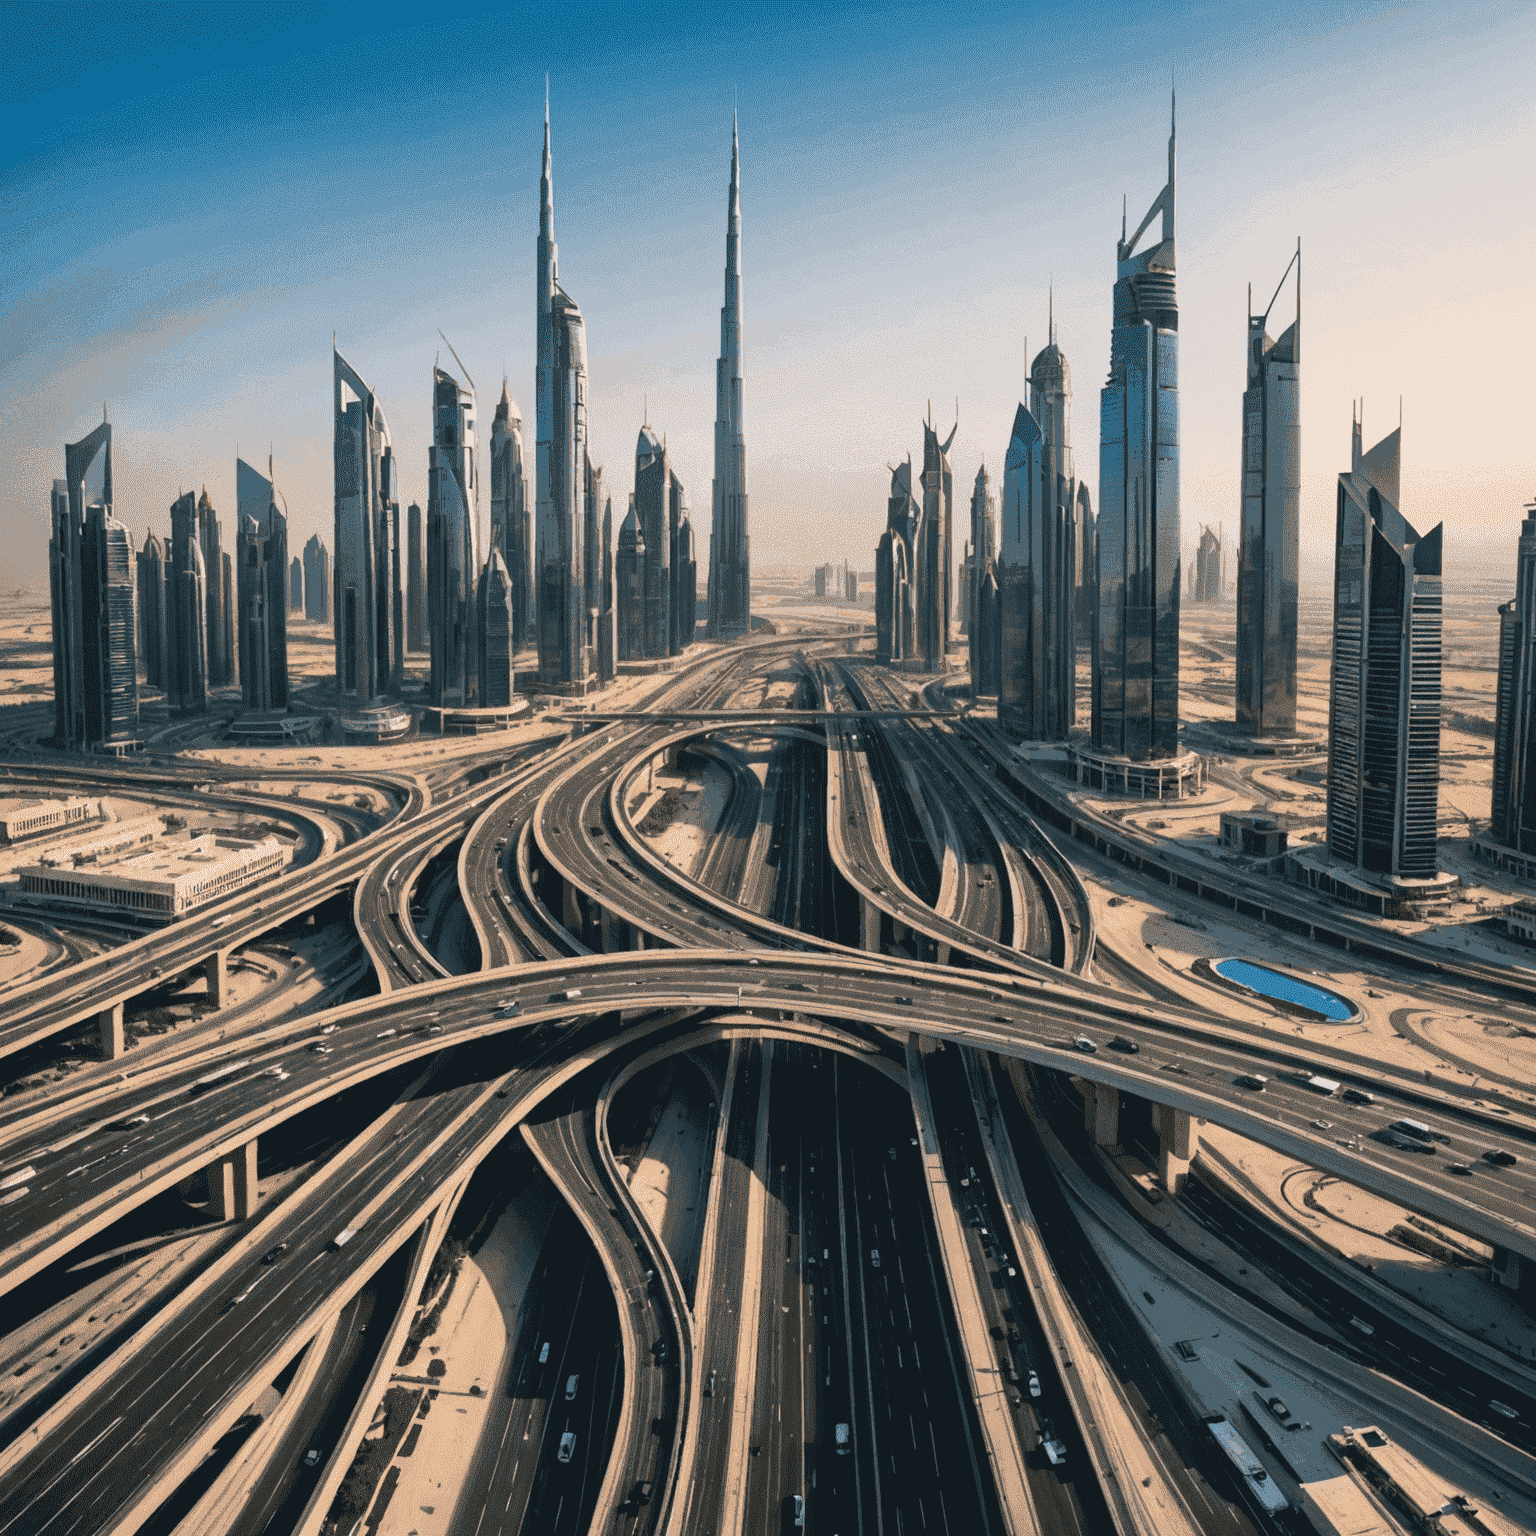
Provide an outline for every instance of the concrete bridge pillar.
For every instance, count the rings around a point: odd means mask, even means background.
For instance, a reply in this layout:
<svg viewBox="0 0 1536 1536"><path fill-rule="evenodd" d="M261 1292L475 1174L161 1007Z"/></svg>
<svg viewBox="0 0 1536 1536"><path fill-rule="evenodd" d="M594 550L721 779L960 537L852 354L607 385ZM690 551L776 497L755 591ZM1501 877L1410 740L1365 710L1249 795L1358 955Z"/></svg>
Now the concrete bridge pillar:
<svg viewBox="0 0 1536 1536"><path fill-rule="evenodd" d="M208 1000L215 1009L224 1007L228 997L229 980L228 973L228 962L229 950L215 950L205 961Z"/></svg>
<svg viewBox="0 0 1536 1536"><path fill-rule="evenodd" d="M254 1139L208 1168L207 1176L211 1213L219 1220L248 1219L256 1214L258 1199L257 1159L258 1141Z"/></svg>
<svg viewBox="0 0 1536 1536"><path fill-rule="evenodd" d="M882 910L866 898L860 896L860 947L866 952L880 954Z"/></svg>
<svg viewBox="0 0 1536 1536"><path fill-rule="evenodd" d="M1119 1121L1120 1097L1118 1089L1099 1083L1096 1087L1093 1134L1097 1144L1104 1147L1112 1147L1119 1144Z"/></svg>
<svg viewBox="0 0 1536 1536"><path fill-rule="evenodd" d="M1173 1196L1181 1193L1187 1178L1189 1165L1198 1146L1198 1132L1190 1115L1186 1112L1167 1105L1153 1105L1154 1122L1159 1133L1158 1176L1165 1190Z"/></svg>
<svg viewBox="0 0 1536 1536"><path fill-rule="evenodd" d="M105 1060L115 1060L121 1057L125 1051L124 1028L124 1016L125 1006L123 1002L118 1002L100 1011L97 1017L99 1031L101 1057Z"/></svg>
<svg viewBox="0 0 1536 1536"><path fill-rule="evenodd" d="M1520 1256L1510 1250L1496 1246L1493 1250L1490 1271L1490 1278L1494 1283L1515 1291L1521 1290L1522 1265Z"/></svg>

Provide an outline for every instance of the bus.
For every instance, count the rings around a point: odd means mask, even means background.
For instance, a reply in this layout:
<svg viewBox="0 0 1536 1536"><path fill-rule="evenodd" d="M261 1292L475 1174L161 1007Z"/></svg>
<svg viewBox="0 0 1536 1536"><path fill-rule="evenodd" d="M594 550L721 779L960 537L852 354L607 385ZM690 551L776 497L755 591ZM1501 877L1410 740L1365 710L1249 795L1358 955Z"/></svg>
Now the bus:
<svg viewBox="0 0 1536 1536"><path fill-rule="evenodd" d="M1203 1420L1215 1443L1235 1472L1249 1498L1269 1517L1280 1515L1290 1508L1289 1502L1278 1489L1244 1438L1223 1415L1210 1415Z"/></svg>

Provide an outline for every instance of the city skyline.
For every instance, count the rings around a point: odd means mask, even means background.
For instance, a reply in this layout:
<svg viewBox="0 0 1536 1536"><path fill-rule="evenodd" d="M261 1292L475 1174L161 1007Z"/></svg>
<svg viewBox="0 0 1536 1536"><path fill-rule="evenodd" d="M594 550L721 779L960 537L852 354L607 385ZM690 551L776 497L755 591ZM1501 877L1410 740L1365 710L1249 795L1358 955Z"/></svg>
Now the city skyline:
<svg viewBox="0 0 1536 1536"><path fill-rule="evenodd" d="M1330 39L1268 39L1308 75L1291 99L1254 86L1253 125L1235 143L1242 181L1215 159L1238 103L1214 75L1233 38L1218 32L1208 62L1177 58L1184 104L1181 291L1192 322L1183 340L1185 529L1238 516L1238 457L1229 428L1234 297L1281 240L1309 240L1309 382L1303 407L1303 549L1327 541L1332 475L1324 448L1345 398L1387 403L1403 392L1409 423L1436 398L1433 370L1394 322L1408 300L1457 327L1491 389L1485 412L1453 400L1451 428L1404 484L1406 507L1446 501L1448 559L1471 557L1479 528L1498 546L1485 509L1530 493L1515 416L1517 349L1486 317L1514 294L1526 212L1494 194L1494 173L1513 168L1523 125L1516 98L1496 89L1514 20L1492 10L1441 61L1429 109L1394 141L1335 105L1307 120L1300 111L1372 39L1416 81L1439 25L1360 15ZM1072 170L1033 149L1027 186L999 173L1008 135L968 108L946 192L963 244L945 249L966 303L935 302L913 260L874 256L853 224L881 208L900 155L902 183L929 175L934 152L908 127L834 198L824 171L804 187L803 163L837 134L871 135L866 97L792 125L784 109L754 100L751 68L741 86L744 140L751 150L754 558L766 569L792 559L816 528L841 528L884 494L884 463L901 451L906 398L962 396L953 470L968 485L983 457L999 453L1023 369L1023 333L1053 275L1061 341L1088 389L1105 368L1102 238L1121 194L1151 169L1142 122L1167 86L1148 77L1107 110L1057 102L1081 157ZM153 248L141 278L148 308L118 325L110 297L102 330L75 337L54 297L100 245L59 248L42 232L22 240L36 274L13 288L15 366L41 369L26 415L11 407L12 472L0 476L0 521L35 518L53 472L50 445L90 425L89 399L104 396L122 434L118 501L129 527L139 527L185 483L208 484L216 505L231 505L227 452L259 419L287 467L293 543L324 529L330 465L323 424L323 338L332 327L373 384L398 436L402 502L426 500L421 462L430 433L410 390L441 325L479 378L506 365L515 399L531 399L533 317L502 276L487 286L474 262L428 305L371 257L349 290L310 269L333 235L308 226L310 256L250 300L210 270L187 292L159 286L221 256L191 240L173 273ZM673 253L642 304L636 298L656 256L620 283L611 250L633 202L619 187L638 167L617 150L591 151L616 110L556 58L551 81L567 149L563 218L568 240L580 236L582 301L605 350L593 355L593 460L614 463L648 393L684 482L702 487L710 474L719 296L719 157L733 90L721 84L718 115L670 97L643 154L667 191ZM472 249L532 214L536 189L525 154L511 153L490 180L478 173L463 209ZM1328 229L1345 184L1365 182L1367 224L1392 229L1409 213L1436 233L1405 242L1369 235L1348 250ZM220 388L186 402L182 380L201 376L256 311L282 345L242 338L238 367L219 363ZM899 342L855 413L843 406L854 365L878 334ZM1003 324L958 352L922 344L943 325L975 335L963 316L979 294ZM997 231L1033 221L1050 204L1050 238L1029 237L1030 260L1001 275ZM527 70L520 127L515 95L505 95L509 145L536 134L543 72ZM813 432L793 380L809 366L829 389L827 419ZM50 205L33 160L14 158L6 174L25 207ZM143 173L185 189L198 157L174 170L153 141ZM1463 100L1480 59L1496 83L1476 113ZM804 307L804 242L823 251L819 286ZM402 207L427 142L401 144ZM17 580L37 583L43 561L23 550ZM85 118L71 132L99 151L103 129ZM938 238L927 215L912 226L918 252ZM1086 416L1076 434L1085 466L1095 447ZM869 296L847 302L863 261ZM719 77L690 54L691 81ZM1328 125L1340 131L1331 155L1317 142ZM1253 157L1282 147L1285 157L1262 169ZM709 532L700 518L699 562L707 563Z"/></svg>

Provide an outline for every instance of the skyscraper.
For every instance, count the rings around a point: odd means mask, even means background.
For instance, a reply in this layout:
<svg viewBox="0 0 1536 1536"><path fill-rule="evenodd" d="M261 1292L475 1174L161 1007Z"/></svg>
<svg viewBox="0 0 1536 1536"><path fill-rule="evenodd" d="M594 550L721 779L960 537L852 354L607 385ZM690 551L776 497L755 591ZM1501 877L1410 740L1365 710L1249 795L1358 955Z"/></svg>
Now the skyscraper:
<svg viewBox="0 0 1536 1536"><path fill-rule="evenodd" d="M1196 550L1195 566L1192 574L1191 593L1192 600L1198 603L1218 602L1221 596L1222 542L1219 533L1203 524Z"/></svg>
<svg viewBox="0 0 1536 1536"><path fill-rule="evenodd" d="M974 696L987 696L996 691L995 681L990 689L984 685L996 677L996 659L984 654L988 628L982 623L981 606L984 600L984 590L997 591L994 575L990 589L985 588L986 576L995 569L996 547L989 476L984 464L978 469L971 502L970 548L965 572L964 615ZM995 616L990 628L994 639L998 631Z"/></svg>
<svg viewBox="0 0 1536 1536"><path fill-rule="evenodd" d="M585 333L579 308L560 286L554 229L549 115L546 101L539 237L537 243L536 487L535 611L538 622L539 686L562 692L586 692L592 665L584 640L587 627L584 610L584 483L587 443L587 379Z"/></svg>
<svg viewBox="0 0 1536 1536"><path fill-rule="evenodd" d="M1249 316L1247 330L1247 386L1243 401L1243 492L1237 577L1236 680L1236 720L1241 729L1253 738L1296 733L1297 607L1299 544L1300 445L1299 394L1301 271L1299 243L1292 261L1296 271L1296 319L1276 342L1266 332L1269 311ZM1289 275L1289 265L1275 294Z"/></svg>
<svg viewBox="0 0 1536 1536"><path fill-rule="evenodd" d="M476 598L478 626L479 705L484 708L508 708L513 701L515 691L513 582L500 549L493 547L479 577Z"/></svg>
<svg viewBox="0 0 1536 1536"><path fill-rule="evenodd" d="M887 526L876 551L876 595L877 660L885 664L902 664L914 655L916 640L915 556L922 514L912 491L912 466L911 459L891 468L892 479L887 512Z"/></svg>
<svg viewBox="0 0 1536 1536"><path fill-rule="evenodd" d="M504 378L502 395L496 409L490 439L491 545L503 554L511 579L515 631L519 644L531 643L535 633L532 614L531 537L520 413L512 401Z"/></svg>
<svg viewBox="0 0 1536 1536"><path fill-rule="evenodd" d="M943 670L950 629L953 586L952 521L953 483L948 456L959 422L942 445L932 424L931 419L924 424L924 468L921 478L923 496L922 515L915 552L917 648L927 672Z"/></svg>
<svg viewBox="0 0 1536 1536"><path fill-rule="evenodd" d="M221 524L204 486L197 503L199 533L206 576L206 605L207 639L206 652L207 680L210 688L221 686L233 681L237 660L232 650L232 626L225 611L225 599L229 584L225 579Z"/></svg>
<svg viewBox="0 0 1536 1536"><path fill-rule="evenodd" d="M147 531L144 546L136 556L138 632L138 653L146 684L162 691L167 689L166 646L167 628L166 584L167 568L164 545L152 532Z"/></svg>
<svg viewBox="0 0 1536 1536"><path fill-rule="evenodd" d="M696 624L697 598L697 576L693 532L685 492L674 474L673 478L675 515L670 563L672 587L670 607L670 654L679 655L693 643Z"/></svg>
<svg viewBox="0 0 1536 1536"><path fill-rule="evenodd" d="M220 551L220 603L219 607L220 643L225 679L231 683L238 682L238 649L234 635L235 588L231 556L228 551Z"/></svg>
<svg viewBox="0 0 1536 1536"><path fill-rule="evenodd" d="M1413 880L1435 877L1442 658L1441 525L1421 537L1399 512L1400 428L1367 453L1362 452L1362 429L1358 418L1352 425L1352 468L1338 477L1335 601L1330 699L1327 834L1330 854L1369 871Z"/></svg>
<svg viewBox="0 0 1536 1536"><path fill-rule="evenodd" d="M407 523L406 604L406 648L418 653L428 649L427 626L426 568L421 507L413 501L408 508Z"/></svg>
<svg viewBox="0 0 1536 1536"><path fill-rule="evenodd" d="M645 608L644 655L655 659L669 654L672 541L669 508L672 479L665 445L647 422L642 427L637 441L634 483L634 501L646 552L643 580Z"/></svg>
<svg viewBox="0 0 1536 1536"><path fill-rule="evenodd" d="M599 681L604 684L612 681L616 674L616 650L615 573L611 497L605 494L602 530L602 550L597 645L597 670Z"/></svg>
<svg viewBox="0 0 1536 1536"><path fill-rule="evenodd" d="M475 405L472 392L439 366L433 365L433 442L429 449L429 476L427 522L427 614L431 660L429 699L432 704L472 704L478 691L477 628L474 612L477 562L476 534L478 487L475 474L474 433Z"/></svg>
<svg viewBox="0 0 1536 1536"><path fill-rule="evenodd" d="M627 514L620 530L615 557L615 645L617 661L631 661L645 656L645 601L644 594L645 542L632 495Z"/></svg>
<svg viewBox="0 0 1536 1536"><path fill-rule="evenodd" d="M1075 659L1077 540L1080 507L1070 437L1071 372L1055 340L1052 321L1050 342L1033 360L1030 376L1030 410L1019 407L1005 471L999 579L1001 651L999 718L1005 729L1024 740L1066 740L1075 721Z"/></svg>
<svg viewBox="0 0 1536 1536"><path fill-rule="evenodd" d="M1168 180L1132 237L1118 242L1109 379L1101 393L1097 630L1093 651L1092 744L1097 751L1138 761L1177 756L1180 570L1178 399L1178 321L1175 278L1175 136L1171 129L1168 144ZM1140 238L1161 212L1161 240L1139 256L1135 254Z"/></svg>
<svg viewBox="0 0 1536 1536"><path fill-rule="evenodd" d="M288 705L285 586L287 573L286 519L276 503L269 459L269 475L263 476L244 460L236 458L237 513L237 553L236 606L238 614L238 643L243 709L255 712L285 711Z"/></svg>
<svg viewBox="0 0 1536 1536"><path fill-rule="evenodd" d="M167 693L170 710L184 714L205 712L208 703L206 669L206 574L201 542L196 497L188 491L171 506L170 576L167 597Z"/></svg>
<svg viewBox="0 0 1536 1536"><path fill-rule="evenodd" d="M743 419L742 295L741 291L739 158L736 126L734 119L720 354L717 364L717 412L715 430L712 530L708 584L709 636L713 639L728 639L750 631L750 552L746 456Z"/></svg>
<svg viewBox="0 0 1536 1536"><path fill-rule="evenodd" d="M1079 480L1077 487L1075 522L1075 577L1076 645L1087 648L1092 648L1097 601L1097 549L1096 522L1087 484Z"/></svg>
<svg viewBox="0 0 1536 1536"><path fill-rule="evenodd" d="M601 516L604 499L603 470L586 457L584 470L582 564L582 595L584 618L583 643L587 653L589 666L595 681L598 668L597 648L598 644L597 627L601 603L602 552L601 547Z"/></svg>
<svg viewBox="0 0 1536 1536"><path fill-rule="evenodd" d="M290 559L288 581L288 610L290 614L303 612L304 607L304 587L303 564L301 558L296 555Z"/></svg>
<svg viewBox="0 0 1536 1536"><path fill-rule="evenodd" d="M335 477L333 612L338 691L362 706L390 690L396 650L394 633L396 555L391 546L391 526L398 527L397 473L387 421L371 390L333 347L333 382Z"/></svg>
<svg viewBox="0 0 1536 1536"><path fill-rule="evenodd" d="M331 621L332 584L330 556L325 545L318 535L312 535L305 545L303 555L305 570L305 610L307 619L322 623Z"/></svg>
<svg viewBox="0 0 1536 1536"><path fill-rule="evenodd" d="M54 482L51 502L50 579L52 613L56 745L78 749L130 747L136 739L138 722L137 669L132 548L127 528L112 516L111 427L105 420L79 443L65 445L66 478Z"/></svg>
<svg viewBox="0 0 1536 1536"><path fill-rule="evenodd" d="M1490 835L1494 841L1523 854L1536 854L1536 500L1526 505L1518 546L1515 600L1500 607L1500 638Z"/></svg>

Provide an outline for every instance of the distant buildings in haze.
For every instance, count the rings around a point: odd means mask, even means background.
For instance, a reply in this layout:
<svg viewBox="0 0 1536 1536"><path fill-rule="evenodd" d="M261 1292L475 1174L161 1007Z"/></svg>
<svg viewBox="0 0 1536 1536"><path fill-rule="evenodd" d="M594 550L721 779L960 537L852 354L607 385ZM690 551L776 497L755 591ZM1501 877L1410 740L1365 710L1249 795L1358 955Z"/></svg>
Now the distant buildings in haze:
<svg viewBox="0 0 1536 1536"><path fill-rule="evenodd" d="M332 616L332 580L330 555L323 540L317 534L311 536L305 545L303 553L305 576L305 617L312 622L329 623Z"/></svg>

